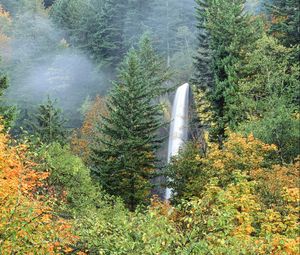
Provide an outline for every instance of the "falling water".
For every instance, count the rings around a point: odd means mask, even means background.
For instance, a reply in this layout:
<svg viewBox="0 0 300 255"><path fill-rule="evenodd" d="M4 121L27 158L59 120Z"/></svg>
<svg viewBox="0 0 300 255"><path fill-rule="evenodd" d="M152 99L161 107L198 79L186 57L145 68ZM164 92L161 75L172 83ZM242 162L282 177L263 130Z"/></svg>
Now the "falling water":
<svg viewBox="0 0 300 255"><path fill-rule="evenodd" d="M169 140L168 151L168 164L172 157L178 154L180 147L187 141L188 137L188 121L189 99L189 84L185 83L177 89L173 105L172 112L172 118L170 128ZM167 187L165 194L165 200L169 200L172 194L172 190Z"/></svg>

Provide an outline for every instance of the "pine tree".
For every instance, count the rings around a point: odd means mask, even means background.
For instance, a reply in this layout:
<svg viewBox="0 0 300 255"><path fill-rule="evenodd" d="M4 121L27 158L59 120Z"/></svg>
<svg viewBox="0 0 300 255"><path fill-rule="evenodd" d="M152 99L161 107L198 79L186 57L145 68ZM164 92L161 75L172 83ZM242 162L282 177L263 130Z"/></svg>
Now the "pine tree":
<svg viewBox="0 0 300 255"><path fill-rule="evenodd" d="M226 127L235 127L239 122L241 117L238 113L239 95L237 83L239 76L239 72L236 68L236 64L243 59L244 54L248 48L260 35L260 30L244 11L245 0L229 1L225 0L215 1L209 0L205 2L198 0L198 27L205 30L209 37L209 48L207 45L207 39L200 36L201 43L211 50L212 54L212 72L214 79L212 88L209 97L215 110L215 115L217 124L212 133L213 137L222 143ZM200 82L204 80L207 68L200 63L197 67L196 76L201 77ZM205 58L199 58L198 62Z"/></svg>
<svg viewBox="0 0 300 255"><path fill-rule="evenodd" d="M107 0L76 0L72 1L64 0L57 0L51 8L51 15L54 21L63 27L67 32L69 41L74 45L86 52L98 64L102 66L115 68L119 63L126 52L125 48L124 23L126 19L127 1Z"/></svg>
<svg viewBox="0 0 300 255"><path fill-rule="evenodd" d="M204 13L208 6L206 1L200 0L196 0L197 4L197 8L196 11L198 24L197 22L198 34L198 42L197 53L195 57L195 63L194 61L195 71L194 76L192 82L199 88L205 92L209 92L213 86L213 82L212 59L212 52L210 48L210 42L209 33L205 26L207 22Z"/></svg>
<svg viewBox="0 0 300 255"><path fill-rule="evenodd" d="M300 44L300 30L299 26L300 22L300 5L298 0L274 0L269 4L267 4L267 9L271 17L271 22L270 33L279 39L284 45L288 47L298 45Z"/></svg>
<svg viewBox="0 0 300 255"><path fill-rule="evenodd" d="M32 130L34 135L35 135L39 138L41 142L49 144L53 142L58 142L62 144L66 143L66 131L64 127L65 123L66 122L61 113L61 109L55 108L56 101L52 101L48 96L47 102L40 105L37 112L34 116L34 118L29 124Z"/></svg>
<svg viewBox="0 0 300 255"><path fill-rule="evenodd" d="M162 140L158 135L158 131L162 125L162 119L161 106L154 103L155 99L158 95L154 93L154 89L161 91L163 78L156 77L162 75L155 70L150 72L153 67L153 63L145 63L145 59L142 57L143 47L138 50L130 50L123 62L119 71L119 80L114 85L107 102L108 112L108 117L103 117L103 122L99 130L97 141L92 147L93 154L92 158L94 175L99 179L101 184L110 194L114 195L121 196L130 209L134 210L138 204L145 203L150 194L151 189L151 185L150 181L157 168L157 162L155 154Z"/></svg>
<svg viewBox="0 0 300 255"><path fill-rule="evenodd" d="M157 55L152 45L149 35L146 33L140 38L139 45L137 51L138 57L140 61L140 66L143 70L143 76L145 77L145 81L148 83L148 87L150 91L150 93L154 98L164 94L173 89L172 88L168 88L166 82L171 78L171 72L161 57Z"/></svg>
<svg viewBox="0 0 300 255"><path fill-rule="evenodd" d="M67 38L68 42L82 50L98 63L100 63L103 58L100 51L100 45L102 41L100 30L104 24L101 18L102 16L103 0L76 0L72 1L64 0L56 0L50 10L50 14L53 21L65 30L67 34Z"/></svg>
<svg viewBox="0 0 300 255"><path fill-rule="evenodd" d="M127 1L109 0L104 0L100 20L100 27L98 28L99 38L101 38L98 46L99 48L100 56L105 59L104 64L112 67L116 67L119 63L123 57L126 51L125 48L125 40L123 28L124 26L124 21L126 17L126 9Z"/></svg>

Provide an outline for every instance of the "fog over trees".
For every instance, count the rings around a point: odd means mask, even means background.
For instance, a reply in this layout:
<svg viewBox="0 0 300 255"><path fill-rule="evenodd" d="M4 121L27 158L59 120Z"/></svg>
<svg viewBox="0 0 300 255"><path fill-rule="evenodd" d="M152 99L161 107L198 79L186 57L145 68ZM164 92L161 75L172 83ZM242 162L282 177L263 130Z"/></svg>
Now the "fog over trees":
<svg viewBox="0 0 300 255"><path fill-rule="evenodd" d="M152 0L0 0L0 254L30 254L155 255L202 255L211 254L250 255L299 254L299 198L300 138L299 85L300 14L298 0ZM168 163L168 139L181 139L180 134L169 135L170 123L177 123L171 118L174 96L183 98L176 88L185 83L190 83L189 112L182 117L187 123L188 138ZM164 196L166 189L171 192L170 200Z"/></svg>

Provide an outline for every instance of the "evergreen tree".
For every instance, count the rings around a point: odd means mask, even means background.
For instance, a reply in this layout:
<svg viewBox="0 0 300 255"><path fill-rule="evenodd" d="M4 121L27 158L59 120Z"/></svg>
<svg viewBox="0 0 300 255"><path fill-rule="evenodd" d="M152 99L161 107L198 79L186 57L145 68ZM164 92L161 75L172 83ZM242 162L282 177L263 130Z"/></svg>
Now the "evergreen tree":
<svg viewBox="0 0 300 255"><path fill-rule="evenodd" d="M245 0L229 1L225 0L215 1L210 0L205 2L198 0L198 27L205 30L209 37L209 48L207 45L207 39L200 36L200 42L212 51L212 71L214 79L213 85L209 97L215 110L215 115L217 124L212 133L214 138L218 138L221 144L224 136L226 127L235 127L241 119L237 113L238 109L235 107L238 105L239 95L237 83L239 76L239 70L236 69L236 64L243 59L244 54L252 43L260 36L260 30L245 12L244 9ZM207 68L200 64L196 65L196 76L200 77L202 72L205 78ZM198 63L206 57L198 58ZM206 81L201 78L200 82L207 83Z"/></svg>
<svg viewBox="0 0 300 255"><path fill-rule="evenodd" d="M1 122L4 126L5 129L9 128L12 126L15 116L15 109L14 107L10 107L5 104L3 97L4 90L8 88L8 84L9 84L7 75L0 69L0 117L4 119ZM1 62L1 57L0 59L0 64Z"/></svg>
<svg viewBox="0 0 300 255"><path fill-rule="evenodd" d="M100 33L100 28L104 26L102 19L103 0L76 0L72 1L64 0L57 0L51 8L50 14L55 23L62 27L66 32L67 40L73 45L79 48L89 55L93 59L99 64L103 56L102 56L99 48L102 41L102 36Z"/></svg>
<svg viewBox="0 0 300 255"><path fill-rule="evenodd" d="M271 22L270 33L279 39L284 45L288 47L300 44L300 30L299 26L300 22L300 5L298 0L272 0L271 3L267 4L267 8L269 13L271 17Z"/></svg>
<svg viewBox="0 0 300 255"><path fill-rule="evenodd" d="M101 184L110 194L121 196L130 209L134 210L138 204L145 203L150 194L151 189L151 185L150 181L157 168L157 162L155 154L161 143L162 139L158 137L158 130L162 125L161 106L154 103L154 99L158 96L157 92L162 91L161 87L164 78L158 78L161 74L153 69L155 63L146 63L146 59L142 57L148 55L143 50L146 43L137 51L132 50L128 53L123 62L119 71L119 81L115 83L108 99L107 105L109 113L108 117L103 117L103 122L100 128L97 143L92 146L93 154L92 159L94 167L94 174L99 180ZM165 73L161 75L165 77Z"/></svg>
<svg viewBox="0 0 300 255"><path fill-rule="evenodd" d="M107 0L76 0L72 1L64 0L57 0L51 9L51 15L54 21L62 26L67 31L70 42L90 55L97 63L106 67L116 67L119 63L125 53L124 21L126 20L126 11L127 1Z"/></svg>
<svg viewBox="0 0 300 255"><path fill-rule="evenodd" d="M149 30L149 24L147 24L147 18L148 14L152 11L152 5L151 1L137 0L129 0L126 7L126 17L124 21L124 41L126 49L128 49L133 46L136 46L138 43L140 38L146 30Z"/></svg>
<svg viewBox="0 0 300 255"><path fill-rule="evenodd" d="M200 0L196 0L197 4L196 12L198 33L198 42L197 53L195 57L195 63L194 61L195 68L195 72L192 81L199 88L206 92L210 91L212 89L213 85L212 58L212 53L210 47L210 41L208 31L205 26L206 26L207 21L204 14L207 7L208 9L207 1Z"/></svg>
<svg viewBox="0 0 300 255"><path fill-rule="evenodd" d="M102 39L97 47L99 47L100 56L105 60L104 64L108 64L113 67L117 66L126 52L125 47L125 39L123 30L124 26L124 21L126 17L126 9L127 1L109 0L104 0L103 6L100 19L100 26L98 29L99 37Z"/></svg>
<svg viewBox="0 0 300 255"><path fill-rule="evenodd" d="M171 57L177 50L175 42L176 42L176 34L179 27L185 26L192 30L195 22L193 9L194 7L194 0L186 0L182 1L172 0L154 0L151 4L151 8L148 16L147 23L155 39L156 46L165 57L168 66L172 65L171 64Z"/></svg>
<svg viewBox="0 0 300 255"><path fill-rule="evenodd" d="M172 88L168 88L166 82L171 78L171 72L168 67L166 67L164 60L159 56L156 53L152 45L149 35L147 33L142 36L137 50L137 54L140 62L140 66L143 70L143 75L148 85L148 89L150 90L150 93L154 98L164 94L173 89Z"/></svg>
<svg viewBox="0 0 300 255"><path fill-rule="evenodd" d="M55 108L55 101L52 101L48 96L47 102L40 105L37 112L34 116L33 121L29 123L30 126L33 132L41 141L41 142L49 144L53 142L58 142L64 144L66 140L66 131L64 127L65 122L66 122L61 113L61 109Z"/></svg>

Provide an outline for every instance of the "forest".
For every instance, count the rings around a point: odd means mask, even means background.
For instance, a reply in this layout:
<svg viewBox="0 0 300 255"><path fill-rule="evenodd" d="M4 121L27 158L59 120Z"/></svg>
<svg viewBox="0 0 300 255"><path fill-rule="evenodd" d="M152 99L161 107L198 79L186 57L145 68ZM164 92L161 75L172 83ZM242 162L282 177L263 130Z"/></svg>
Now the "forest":
<svg viewBox="0 0 300 255"><path fill-rule="evenodd" d="M94 255L300 255L300 82L300 7L299 0L22 0L0 0L0 255L52 255L56 254ZM188 138L177 154L168 160L168 143L174 97L177 87L189 82L191 97L188 116ZM170 200L165 197L165 189L172 190Z"/></svg>

